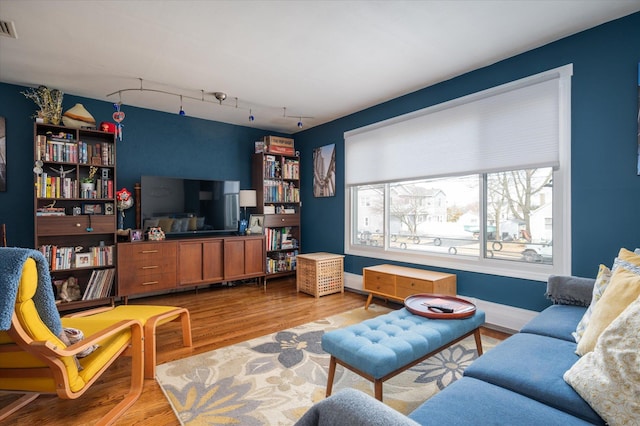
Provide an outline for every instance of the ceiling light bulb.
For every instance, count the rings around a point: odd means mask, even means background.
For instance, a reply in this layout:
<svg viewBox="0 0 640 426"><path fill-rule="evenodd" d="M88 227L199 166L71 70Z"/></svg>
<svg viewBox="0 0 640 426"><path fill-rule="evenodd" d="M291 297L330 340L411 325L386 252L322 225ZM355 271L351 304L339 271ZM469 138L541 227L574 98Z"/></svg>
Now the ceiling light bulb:
<svg viewBox="0 0 640 426"><path fill-rule="evenodd" d="M298 128L302 128L303 126L303 124L301 120L297 123Z"/></svg>
<svg viewBox="0 0 640 426"><path fill-rule="evenodd" d="M248 116L250 122L252 122L256 119L255 118L252 113L251 109L250 108L250 113L249 118Z"/></svg>

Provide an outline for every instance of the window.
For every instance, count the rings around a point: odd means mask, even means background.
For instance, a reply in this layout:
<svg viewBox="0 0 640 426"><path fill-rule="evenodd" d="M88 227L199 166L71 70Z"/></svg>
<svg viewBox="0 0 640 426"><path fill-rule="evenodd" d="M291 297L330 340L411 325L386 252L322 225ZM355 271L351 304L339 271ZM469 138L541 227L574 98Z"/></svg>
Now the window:
<svg viewBox="0 0 640 426"><path fill-rule="evenodd" d="M347 253L393 260L532 279L546 280L549 274L570 274L570 90L571 64L563 67L383 122L345 133L345 178L347 199L345 247Z"/></svg>

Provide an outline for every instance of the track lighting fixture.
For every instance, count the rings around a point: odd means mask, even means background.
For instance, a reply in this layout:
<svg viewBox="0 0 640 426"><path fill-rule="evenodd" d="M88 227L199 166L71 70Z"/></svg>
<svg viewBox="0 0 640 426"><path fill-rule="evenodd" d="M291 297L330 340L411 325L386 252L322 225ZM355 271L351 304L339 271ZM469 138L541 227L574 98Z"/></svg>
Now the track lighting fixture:
<svg viewBox="0 0 640 426"><path fill-rule="evenodd" d="M180 106L179 115L181 116L185 116L186 114L183 108L183 98L181 94L180 97Z"/></svg>
<svg viewBox="0 0 640 426"><path fill-rule="evenodd" d="M122 89L106 95L108 97L118 94L119 98L118 106L122 105L122 93L130 91L145 92L151 92L164 94L179 97L180 102L180 106L178 114L181 116L187 116L183 104L183 99L189 99L202 102L214 103L226 107L245 110L249 111L248 119L250 123L255 121L255 116L253 113L253 108L264 109L275 109L274 107L250 105L249 103L243 101L241 106L237 97L231 99L235 99L235 103L228 101L228 94L219 91L206 93L201 89L201 96L197 97L184 94L184 90L177 90L183 94L165 90L143 87L143 79L139 77L139 87ZM293 118L299 120L297 124L298 128L303 128L302 118L312 119L314 117L302 116L290 116L286 114L286 106L283 110L283 118Z"/></svg>
<svg viewBox="0 0 640 426"><path fill-rule="evenodd" d="M215 98L219 101L220 105L227 97L227 96L225 93L221 92L214 92L213 94Z"/></svg>

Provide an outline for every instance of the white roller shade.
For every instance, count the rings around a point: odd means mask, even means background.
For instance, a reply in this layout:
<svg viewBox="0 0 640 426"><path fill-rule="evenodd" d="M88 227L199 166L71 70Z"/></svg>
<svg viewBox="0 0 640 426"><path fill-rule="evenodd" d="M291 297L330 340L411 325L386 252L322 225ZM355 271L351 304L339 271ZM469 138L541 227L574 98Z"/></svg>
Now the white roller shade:
<svg viewBox="0 0 640 426"><path fill-rule="evenodd" d="M570 95L571 64L563 67L461 98L345 133L346 185L404 180L418 178L551 166L558 167L563 97Z"/></svg>

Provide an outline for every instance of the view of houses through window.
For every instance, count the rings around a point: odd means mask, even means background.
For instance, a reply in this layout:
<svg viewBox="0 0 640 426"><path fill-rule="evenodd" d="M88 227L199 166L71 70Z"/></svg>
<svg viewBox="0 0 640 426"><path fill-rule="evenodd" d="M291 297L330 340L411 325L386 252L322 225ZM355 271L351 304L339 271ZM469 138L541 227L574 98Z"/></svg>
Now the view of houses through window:
<svg viewBox="0 0 640 426"><path fill-rule="evenodd" d="M552 228L553 168L541 168L462 176L354 186L352 190L353 212L352 245L382 250L436 253L452 256L467 256L509 261L548 264L553 264L552 241Z"/></svg>

